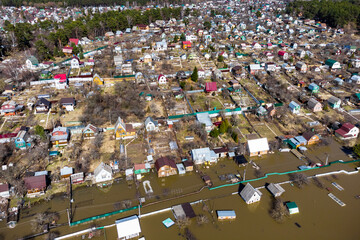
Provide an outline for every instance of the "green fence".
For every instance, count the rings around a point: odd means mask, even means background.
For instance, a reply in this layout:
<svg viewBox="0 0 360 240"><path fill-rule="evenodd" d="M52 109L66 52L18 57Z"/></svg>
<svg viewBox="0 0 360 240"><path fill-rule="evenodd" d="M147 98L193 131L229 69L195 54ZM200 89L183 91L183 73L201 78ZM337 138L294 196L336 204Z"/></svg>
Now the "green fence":
<svg viewBox="0 0 360 240"><path fill-rule="evenodd" d="M225 187L231 186L238 185L242 183L246 183L261 180L267 178L268 176L277 175L284 175L293 173L302 172L314 169L319 169L331 166L332 165L338 163L347 164L349 163L360 162L360 158L356 160L345 161L339 160L335 161L328 164L328 165L317 167L307 169L299 170L295 170L286 172L278 173L277 172L273 173L268 173L263 177L252 179L242 181L235 183L229 184L225 184L220 186L212 187L214 188L209 188L209 190L213 190Z"/></svg>
<svg viewBox="0 0 360 240"><path fill-rule="evenodd" d="M95 216L84 219L78 221L72 222L71 221L70 226L74 226L79 224L88 222L99 219L107 217L124 212L125 212L137 209L139 208L139 206L135 206L133 207L116 211L108 213Z"/></svg>

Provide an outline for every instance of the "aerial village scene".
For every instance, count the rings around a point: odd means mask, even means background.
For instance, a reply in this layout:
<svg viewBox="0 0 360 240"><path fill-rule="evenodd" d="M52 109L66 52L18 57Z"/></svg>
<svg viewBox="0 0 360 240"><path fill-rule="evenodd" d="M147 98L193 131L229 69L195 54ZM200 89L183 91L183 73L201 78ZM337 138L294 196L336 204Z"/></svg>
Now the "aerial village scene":
<svg viewBox="0 0 360 240"><path fill-rule="evenodd" d="M0 239L188 239L307 239L360 239L356 230L360 223L360 141L358 137L360 124L360 5L358 0L322 1L223 0L219 1L84 1L17 1L5 0L0 4Z"/></svg>

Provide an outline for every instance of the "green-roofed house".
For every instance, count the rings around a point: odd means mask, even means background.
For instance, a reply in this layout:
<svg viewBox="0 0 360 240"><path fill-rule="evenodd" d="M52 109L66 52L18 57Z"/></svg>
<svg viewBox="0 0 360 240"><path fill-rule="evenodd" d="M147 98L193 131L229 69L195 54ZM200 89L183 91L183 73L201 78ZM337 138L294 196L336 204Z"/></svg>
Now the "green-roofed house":
<svg viewBox="0 0 360 240"><path fill-rule="evenodd" d="M330 69L341 69L341 67L340 63L335 60L331 59L329 59L325 61L325 65L329 66Z"/></svg>
<svg viewBox="0 0 360 240"><path fill-rule="evenodd" d="M27 58L26 63L25 61L26 68L32 70L36 70L38 68L39 64L39 63L38 59L34 56L29 56L31 57Z"/></svg>

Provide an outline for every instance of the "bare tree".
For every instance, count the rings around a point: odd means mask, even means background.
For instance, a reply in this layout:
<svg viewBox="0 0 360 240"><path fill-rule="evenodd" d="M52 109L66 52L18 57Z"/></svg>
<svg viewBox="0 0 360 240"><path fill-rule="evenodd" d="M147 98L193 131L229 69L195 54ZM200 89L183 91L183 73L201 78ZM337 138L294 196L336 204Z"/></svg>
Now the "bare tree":
<svg viewBox="0 0 360 240"><path fill-rule="evenodd" d="M269 210L270 215L274 220L278 222L283 222L288 216L289 218L289 213L281 198L277 198L273 200L273 205L270 211Z"/></svg>
<svg viewBox="0 0 360 240"><path fill-rule="evenodd" d="M309 180L305 174L303 173L292 173L290 174L289 175L290 181L292 181L298 188L302 188L304 186L302 185L306 185L309 184Z"/></svg>

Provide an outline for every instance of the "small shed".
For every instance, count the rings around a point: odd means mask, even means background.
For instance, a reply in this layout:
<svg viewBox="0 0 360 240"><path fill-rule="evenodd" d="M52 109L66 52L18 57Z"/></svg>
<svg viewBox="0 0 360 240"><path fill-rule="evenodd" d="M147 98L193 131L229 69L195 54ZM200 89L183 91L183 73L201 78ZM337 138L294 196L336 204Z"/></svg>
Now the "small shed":
<svg viewBox="0 0 360 240"><path fill-rule="evenodd" d="M187 172L193 171L193 164L194 166L193 162L192 162L188 160L184 161L183 163Z"/></svg>
<svg viewBox="0 0 360 240"><path fill-rule="evenodd" d="M269 191L274 197L277 197L282 196L280 195L286 191L278 184L271 183L266 187Z"/></svg>
<svg viewBox="0 0 360 240"><path fill-rule="evenodd" d="M217 212L218 220L231 220L236 219L236 215L234 210L218 210Z"/></svg>
<svg viewBox="0 0 360 240"><path fill-rule="evenodd" d="M294 202L289 202L285 204L287 205L286 206L288 209L290 214L294 214L299 213L299 210L297 204Z"/></svg>
<svg viewBox="0 0 360 240"><path fill-rule="evenodd" d="M66 178L70 177L73 173L73 169L72 167L68 167L67 166L63 167L61 170L60 168L60 172L61 178Z"/></svg>
<svg viewBox="0 0 360 240"><path fill-rule="evenodd" d="M133 238L138 237L141 230L139 219L137 215L135 215L121 219L115 221L115 223L117 230L118 235L118 239L129 239Z"/></svg>
<svg viewBox="0 0 360 240"><path fill-rule="evenodd" d="M181 175L186 173L186 171L184 165L181 163L177 163L179 164L176 164L178 171L179 174Z"/></svg>

